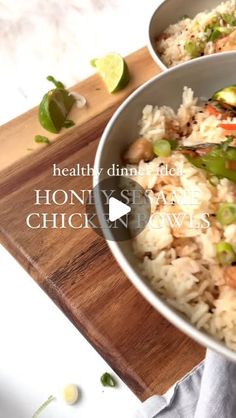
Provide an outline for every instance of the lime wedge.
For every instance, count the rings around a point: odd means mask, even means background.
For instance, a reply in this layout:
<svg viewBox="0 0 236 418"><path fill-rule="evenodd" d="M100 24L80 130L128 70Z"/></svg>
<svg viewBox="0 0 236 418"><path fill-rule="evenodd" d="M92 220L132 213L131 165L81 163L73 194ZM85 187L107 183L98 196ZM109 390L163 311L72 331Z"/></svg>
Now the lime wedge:
<svg viewBox="0 0 236 418"><path fill-rule="evenodd" d="M106 85L109 92L114 93L124 88L128 83L130 78L129 74L129 70L127 64L123 58L119 54L111 53L102 58L95 59L91 62L98 70Z"/></svg>
<svg viewBox="0 0 236 418"><path fill-rule="evenodd" d="M62 128L73 105L75 101L75 99L67 90L59 88L55 88L57 89L50 90L43 98L40 104L39 109L39 120L42 127L50 132L54 133L58 133Z"/></svg>

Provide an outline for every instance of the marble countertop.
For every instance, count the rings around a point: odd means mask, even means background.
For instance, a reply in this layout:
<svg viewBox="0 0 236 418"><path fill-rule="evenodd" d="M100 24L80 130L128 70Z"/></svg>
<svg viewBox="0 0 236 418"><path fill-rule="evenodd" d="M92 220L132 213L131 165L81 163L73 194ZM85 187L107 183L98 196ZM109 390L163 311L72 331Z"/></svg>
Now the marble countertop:
<svg viewBox="0 0 236 418"><path fill-rule="evenodd" d="M133 416L139 402L126 386L121 382L118 391L104 391L99 384L99 377L104 371L111 370L108 366L50 300L35 284L11 256L0 245L0 325L1 335L0 386L0 418L30 418L35 408L51 394L57 394L62 386L71 381L77 383L83 390L82 400L76 408L67 407L60 401L51 406L42 414L42 418L58 418L75 417L86 418L107 416L128 418ZM50 73L70 86L95 71L89 66L90 59L113 51L126 55L146 44L148 22L152 13L161 0L148 0L142 1L124 0L0 0L0 58L1 100L0 125L19 115L38 103L49 86L45 79ZM11 303L7 302L11 296Z"/></svg>
<svg viewBox="0 0 236 418"><path fill-rule="evenodd" d="M0 57L1 95L5 105L1 108L0 117L0 125L38 104L43 94L48 88L48 83L45 79L50 73L70 86L84 78L94 71L89 64L92 58L114 51L125 55L146 45L148 23L151 15L160 0L149 0L133 2L135 0L57 0L0 0Z"/></svg>

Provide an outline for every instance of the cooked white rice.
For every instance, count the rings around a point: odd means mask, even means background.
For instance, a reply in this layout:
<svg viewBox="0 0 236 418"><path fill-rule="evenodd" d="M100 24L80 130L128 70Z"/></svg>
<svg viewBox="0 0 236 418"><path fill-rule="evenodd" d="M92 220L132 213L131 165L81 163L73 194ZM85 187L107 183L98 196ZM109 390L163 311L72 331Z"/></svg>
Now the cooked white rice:
<svg viewBox="0 0 236 418"><path fill-rule="evenodd" d="M169 67L175 66L175 65L189 60L198 56L208 55L217 52L221 52L236 49L236 0L231 0L222 3L217 7L210 11L204 11L198 14L192 19L187 17L182 19L178 23L170 25L157 39L157 51L165 64ZM217 33L212 30L220 28L222 34ZM225 15L228 22L224 21Z"/></svg>
<svg viewBox="0 0 236 418"><path fill-rule="evenodd" d="M194 215L197 219L201 213L210 213L210 227L204 229L190 228L187 223L180 228L166 225L161 229L156 229L149 223L139 235L133 239L133 249L140 262L140 268L142 273L155 289L168 303L188 317L193 324L218 338L226 343L228 347L236 350L236 290L226 285L224 277L224 269L217 260L215 244L223 240L231 244L236 252L236 223L223 227L216 219L215 214L220 203L236 202L236 184L225 178L220 180L217 186L212 185L206 171L196 168L179 151L174 151L169 158L155 158L150 162L141 161L137 167L142 172L146 171L147 175L138 175L132 178L138 182L145 190L151 190L149 194L152 205L152 214L174 213L182 212ZM219 127L219 118L209 115L203 106L198 106L191 89L185 87L183 95L183 102L176 114L171 108L165 106L161 107L146 106L143 111L142 119L140 125L140 135L152 141L165 138L176 138L186 144L193 145L206 142L219 143L227 139L225 131ZM194 205L175 204L174 206L157 205L154 198L161 189L167 196L177 189L181 192L198 189L199 193L199 199L198 204ZM182 176L158 176L157 169L162 164L184 171Z"/></svg>

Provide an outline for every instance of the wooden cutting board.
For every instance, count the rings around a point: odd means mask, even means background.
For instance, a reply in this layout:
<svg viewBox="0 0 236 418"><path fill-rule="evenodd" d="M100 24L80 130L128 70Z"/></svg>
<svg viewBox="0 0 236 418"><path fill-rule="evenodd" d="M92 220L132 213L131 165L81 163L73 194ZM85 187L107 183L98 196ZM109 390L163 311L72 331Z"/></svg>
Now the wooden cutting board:
<svg viewBox="0 0 236 418"><path fill-rule="evenodd" d="M144 47L127 58L132 77L130 84L125 90L115 95L108 95L99 76L95 75L78 84L72 89L86 96L88 103L87 107L81 110L75 108L71 117L76 123L76 127L63 131L59 136L49 135L53 142L50 146L35 144L33 140L35 134L45 134L39 124L37 117L37 108L0 127L0 214L0 238L3 245L7 248L98 351L139 398L143 400L156 393L162 393L200 361L204 355L204 349L176 329L149 305L130 283L118 266L108 249L106 242L89 229L75 230L69 229L29 229L25 222L26 215L33 212L55 212L55 207L51 206L45 208L34 206L34 189L67 190L91 189L91 177L52 177L52 166L54 162L61 167L72 167L79 163L84 166L88 163L93 164L96 149L102 132L110 117L121 102L138 86L160 72ZM75 212L74 207L66 207L67 214ZM57 207L56 211L63 212L63 207Z"/></svg>

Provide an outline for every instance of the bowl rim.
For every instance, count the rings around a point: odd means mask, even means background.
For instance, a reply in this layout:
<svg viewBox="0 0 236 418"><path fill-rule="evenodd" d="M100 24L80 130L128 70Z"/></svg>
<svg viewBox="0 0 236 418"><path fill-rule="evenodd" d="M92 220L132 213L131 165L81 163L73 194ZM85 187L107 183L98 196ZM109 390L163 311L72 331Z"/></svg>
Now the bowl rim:
<svg viewBox="0 0 236 418"><path fill-rule="evenodd" d="M165 302L151 287L140 274L135 271L121 250L118 243L109 239L110 231L107 230L104 237L114 257L127 277L143 297L162 315L173 325L201 345L223 355L232 361L236 362L236 352L226 346L226 344L194 326L188 319L183 317L180 313ZM126 107L128 107L130 102L150 85L176 71L180 71L182 67L193 66L200 61L215 61L221 54L213 54L208 56L198 58L194 60L188 61L178 65L160 73L149 80L139 87L125 99L115 112L108 123L102 135L97 149L94 163L95 173L93 177L93 188L99 184L98 168L101 168L101 164L102 152L114 124ZM101 216L103 206L99 193L96 193L95 202L98 218ZM236 55L236 51L224 52L224 56Z"/></svg>
<svg viewBox="0 0 236 418"><path fill-rule="evenodd" d="M151 36L151 31L153 24L154 18L158 12L165 4L173 0L163 0L156 8L156 5L149 21L147 39L147 46L150 54L153 59L160 68L165 71L166 70L168 70L168 68L164 63L159 56L159 55L153 46Z"/></svg>

